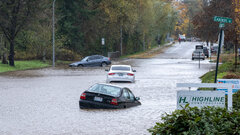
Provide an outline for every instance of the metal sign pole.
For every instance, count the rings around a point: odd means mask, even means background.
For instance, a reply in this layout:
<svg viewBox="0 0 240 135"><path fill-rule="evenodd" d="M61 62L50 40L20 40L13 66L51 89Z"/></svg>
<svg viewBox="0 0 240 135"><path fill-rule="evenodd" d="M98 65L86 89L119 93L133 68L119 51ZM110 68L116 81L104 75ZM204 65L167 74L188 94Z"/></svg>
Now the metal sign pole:
<svg viewBox="0 0 240 135"><path fill-rule="evenodd" d="M199 52L199 70L200 68L200 50Z"/></svg>
<svg viewBox="0 0 240 135"><path fill-rule="evenodd" d="M218 82L217 81L217 76L218 70L219 60L221 48L222 41L223 39L222 40L223 36L222 38L223 33L223 29L221 28L220 32L220 36L218 50L217 60L216 67L215 78L214 83Z"/></svg>

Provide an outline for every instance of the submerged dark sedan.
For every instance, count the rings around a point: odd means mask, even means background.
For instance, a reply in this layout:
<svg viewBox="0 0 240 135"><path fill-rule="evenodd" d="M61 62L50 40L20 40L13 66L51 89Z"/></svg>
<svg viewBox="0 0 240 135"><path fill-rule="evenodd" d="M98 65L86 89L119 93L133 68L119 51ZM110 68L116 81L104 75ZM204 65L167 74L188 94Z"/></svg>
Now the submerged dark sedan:
<svg viewBox="0 0 240 135"><path fill-rule="evenodd" d="M112 109L125 108L126 108L134 106L141 105L140 101L139 103L140 98L134 96L130 89L125 87L123 87L107 84L95 84L87 90L82 93L80 97L79 106L81 109L90 108Z"/></svg>
<svg viewBox="0 0 240 135"><path fill-rule="evenodd" d="M81 61L75 62L69 65L71 67L89 67L96 66L100 66L104 67L111 64L111 62L110 58L99 55L91 55L93 56L88 56L82 59Z"/></svg>

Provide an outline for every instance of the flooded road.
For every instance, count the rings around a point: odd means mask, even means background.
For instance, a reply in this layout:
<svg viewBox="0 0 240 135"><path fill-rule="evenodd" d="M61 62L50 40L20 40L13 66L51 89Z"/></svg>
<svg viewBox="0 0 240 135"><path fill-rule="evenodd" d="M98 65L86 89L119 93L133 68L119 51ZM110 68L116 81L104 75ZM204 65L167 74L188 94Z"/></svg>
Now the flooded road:
<svg viewBox="0 0 240 135"><path fill-rule="evenodd" d="M130 83L113 83L116 85L126 86L130 88L135 95L141 98L141 106L117 110L85 110L79 109L78 103L80 94L94 84L97 83L105 82L107 72L102 68L79 68L55 69L49 68L45 69L16 72L11 75L0 75L0 135L53 135L51 134L59 135L122 135L149 134L147 130L152 127L155 123L160 121L161 115L166 112L168 113L176 109L176 91L185 88L176 88L176 83L196 83L200 82L199 77L215 66L215 64L210 64L207 60L201 61L201 68L198 67L198 61L191 61L191 55L196 43L184 42L186 43L176 44L169 48L163 53L151 59L131 59L123 61L117 64L131 64L137 70L136 75L136 82L132 84Z"/></svg>

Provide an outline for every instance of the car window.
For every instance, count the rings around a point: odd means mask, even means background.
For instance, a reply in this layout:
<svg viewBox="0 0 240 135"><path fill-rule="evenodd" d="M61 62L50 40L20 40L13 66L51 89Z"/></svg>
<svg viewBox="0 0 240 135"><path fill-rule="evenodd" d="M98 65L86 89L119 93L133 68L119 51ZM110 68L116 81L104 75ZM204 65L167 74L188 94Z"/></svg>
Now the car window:
<svg viewBox="0 0 240 135"><path fill-rule="evenodd" d="M96 56L95 55L95 59L102 59L102 56L98 56L100 55Z"/></svg>
<svg viewBox="0 0 240 135"><path fill-rule="evenodd" d="M111 70L119 70L130 71L130 67L118 66L114 66L114 68L113 66Z"/></svg>
<svg viewBox="0 0 240 135"><path fill-rule="evenodd" d="M95 59L94 56L91 56L87 59L90 60L94 60Z"/></svg>
<svg viewBox="0 0 240 135"><path fill-rule="evenodd" d="M124 98L129 100L130 98L130 96L127 89L123 89L123 96Z"/></svg>
<svg viewBox="0 0 240 135"><path fill-rule="evenodd" d="M82 59L82 61L86 61L89 57L86 57Z"/></svg>
<svg viewBox="0 0 240 135"><path fill-rule="evenodd" d="M130 90L128 90L131 102L132 101L136 100L135 99L134 95L133 94Z"/></svg>
<svg viewBox="0 0 240 135"><path fill-rule="evenodd" d="M119 97L121 92L121 88L113 86L101 84L97 84L95 85L90 88L89 89L88 91L96 93L99 93L112 96L117 97Z"/></svg>

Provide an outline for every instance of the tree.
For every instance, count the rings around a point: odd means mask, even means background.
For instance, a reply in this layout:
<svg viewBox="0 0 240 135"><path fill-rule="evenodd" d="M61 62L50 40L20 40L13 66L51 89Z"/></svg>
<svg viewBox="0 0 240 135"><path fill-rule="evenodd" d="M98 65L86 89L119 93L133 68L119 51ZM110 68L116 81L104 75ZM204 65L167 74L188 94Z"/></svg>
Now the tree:
<svg viewBox="0 0 240 135"><path fill-rule="evenodd" d="M10 45L9 60L9 64L10 66L14 66L14 58L15 52L14 54L15 39L19 32L21 30L26 26L29 21L33 18L35 11L37 11L38 0L1 0L0 3L0 28L4 33L4 34L8 41Z"/></svg>
<svg viewBox="0 0 240 135"><path fill-rule="evenodd" d="M219 30L219 24L218 22L214 22L213 19L214 16L220 16L232 18L232 12L233 12L231 3L225 0L213 0L211 1L210 1L209 5L205 7L203 7L203 10L196 15L194 16L193 20L194 28L194 32L195 36L196 36L202 39L202 40L214 42L217 41ZM233 32L232 34L233 27L231 25L227 24L226 25L225 32L226 38L225 36L225 41L227 42L231 41L231 37L230 39L229 36L232 36Z"/></svg>

